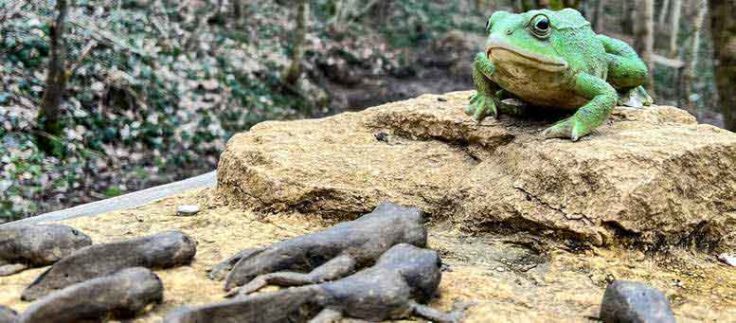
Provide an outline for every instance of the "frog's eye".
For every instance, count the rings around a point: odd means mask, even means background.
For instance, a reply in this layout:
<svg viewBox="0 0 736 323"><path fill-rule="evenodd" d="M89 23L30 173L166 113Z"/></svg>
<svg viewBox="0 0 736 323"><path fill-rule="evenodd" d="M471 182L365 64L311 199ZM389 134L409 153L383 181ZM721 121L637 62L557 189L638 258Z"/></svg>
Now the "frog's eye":
<svg viewBox="0 0 736 323"><path fill-rule="evenodd" d="M550 20L546 15L542 14L538 14L531 19L530 24L531 30L536 37L542 38L546 38L550 35L551 31Z"/></svg>

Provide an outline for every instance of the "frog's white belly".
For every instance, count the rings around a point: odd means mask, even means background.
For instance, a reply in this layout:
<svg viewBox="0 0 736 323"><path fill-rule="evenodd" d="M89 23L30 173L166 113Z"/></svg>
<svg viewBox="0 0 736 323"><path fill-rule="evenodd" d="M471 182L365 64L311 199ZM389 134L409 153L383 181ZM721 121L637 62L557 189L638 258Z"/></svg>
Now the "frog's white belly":
<svg viewBox="0 0 736 323"><path fill-rule="evenodd" d="M572 89L574 85L574 77L567 66L562 67L556 66L541 66L539 62L532 61L505 50L494 50L489 57L496 67L491 79L502 88L512 93L525 101L536 105L567 109L577 109L589 101L588 99L578 95Z"/></svg>

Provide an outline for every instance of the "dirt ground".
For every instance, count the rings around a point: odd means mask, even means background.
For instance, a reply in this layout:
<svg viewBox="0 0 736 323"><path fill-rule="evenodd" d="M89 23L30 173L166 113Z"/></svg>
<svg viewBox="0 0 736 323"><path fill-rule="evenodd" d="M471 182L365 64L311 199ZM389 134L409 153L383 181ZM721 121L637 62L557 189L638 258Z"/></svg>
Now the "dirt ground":
<svg viewBox="0 0 736 323"><path fill-rule="evenodd" d="M713 256L673 249L666 254L645 254L639 251L608 249L571 250L525 234L468 236L445 223L430 223L430 246L440 252L446 265L438 297L431 306L449 310L455 302L470 302L474 304L466 313L466 322L595 321L605 286L612 278L644 281L664 291L672 304L679 322L700 321L736 321L736 269L717 262ZM241 249L257 246L316 231L328 225L322 218L303 214L261 214L222 205L214 200L213 190L205 189L165 199L137 209L111 212L100 216L73 219L65 222L89 234L96 244L146 235L176 228L192 236L198 242L196 259L190 266L157 271L165 285L165 301L140 317L136 322L159 322L170 310L185 304L202 304L223 300L223 283L208 280L205 273L208 268ZM45 268L39 268L0 279L0 303L22 312L29 304L19 300L22 289L33 281ZM198 215L191 217L174 217L176 206L183 204L199 204L203 209Z"/></svg>

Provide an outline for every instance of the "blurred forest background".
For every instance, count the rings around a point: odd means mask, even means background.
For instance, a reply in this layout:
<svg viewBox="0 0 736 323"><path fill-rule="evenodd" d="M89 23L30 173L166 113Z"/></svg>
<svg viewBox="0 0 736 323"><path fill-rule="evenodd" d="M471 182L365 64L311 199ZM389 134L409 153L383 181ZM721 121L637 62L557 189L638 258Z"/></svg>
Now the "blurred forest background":
<svg viewBox="0 0 736 323"><path fill-rule="evenodd" d="M736 0L546 0L437 0L293 0L271 1L237 0L0 0L0 222L113 196L210 171L216 167L218 157L229 137L263 120L317 117L429 93L471 89L471 59L484 43L484 24L494 10L521 11L536 8L577 7L591 22L594 30L631 42L653 70L649 86L659 104L671 104L687 109L702 121L736 130L736 106L733 92L736 73Z"/></svg>

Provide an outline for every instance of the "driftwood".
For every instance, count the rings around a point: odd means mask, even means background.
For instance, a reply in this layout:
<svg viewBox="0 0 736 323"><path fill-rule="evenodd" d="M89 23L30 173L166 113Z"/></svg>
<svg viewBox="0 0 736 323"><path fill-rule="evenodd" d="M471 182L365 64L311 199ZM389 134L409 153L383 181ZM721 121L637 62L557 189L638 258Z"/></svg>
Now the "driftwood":
<svg viewBox="0 0 736 323"><path fill-rule="evenodd" d="M0 306L0 323L15 323L17 320L17 312L14 310L8 307L1 305Z"/></svg>
<svg viewBox="0 0 736 323"><path fill-rule="evenodd" d="M17 273L28 268L38 267L50 265L69 255L76 250L93 244L91 238L83 233L69 226L57 224L40 224L36 225L20 224L0 227L0 276L5 276Z"/></svg>
<svg viewBox="0 0 736 323"><path fill-rule="evenodd" d="M211 278L221 278L230 267L235 266L226 278L225 289L229 291L239 286L247 284L243 289L244 293L252 292L268 284L275 284L283 286L301 285L331 280L345 276L357 269L373 264L386 250L399 243L406 243L421 247L426 246L427 233L423 225L422 213L418 209L402 207L394 204L385 203L380 205L372 212L354 221L341 223L323 231L283 241L266 248L245 250L217 266L210 274Z"/></svg>
<svg viewBox="0 0 736 323"><path fill-rule="evenodd" d="M55 290L64 288L73 284L94 278L109 275L123 269L132 267L161 268L167 268L189 264L196 253L196 246L194 241L184 233L176 231L169 231L150 236L118 242L90 246L79 250L57 262L52 267L42 274L28 287L23 292L21 298L25 300L34 300Z"/></svg>
<svg viewBox="0 0 736 323"><path fill-rule="evenodd" d="M350 276L334 281L271 292L244 296L220 303L191 308L185 307L175 310L166 317L164 322L174 323L193 322L305 322L311 319L314 322L333 322L345 317L373 321L378 321L408 318L414 316L437 322L458 322L462 312L444 313L421 304L430 300L435 294L441 278L441 260L435 251L424 249L408 244L397 244L381 256L373 267L369 267Z"/></svg>
<svg viewBox="0 0 736 323"><path fill-rule="evenodd" d="M18 323L33 322L64 322L101 321L105 319L128 319L134 317L145 309L149 304L160 303L163 299L163 286L158 276L148 269L141 267L123 269L112 275L95 278L73 285L51 294L33 303L18 319Z"/></svg>

